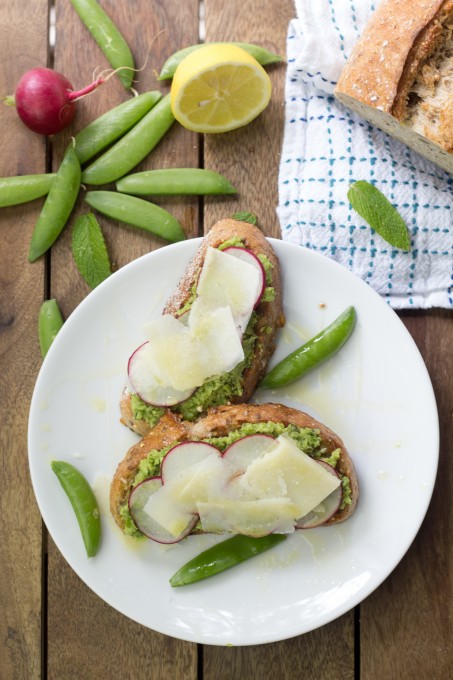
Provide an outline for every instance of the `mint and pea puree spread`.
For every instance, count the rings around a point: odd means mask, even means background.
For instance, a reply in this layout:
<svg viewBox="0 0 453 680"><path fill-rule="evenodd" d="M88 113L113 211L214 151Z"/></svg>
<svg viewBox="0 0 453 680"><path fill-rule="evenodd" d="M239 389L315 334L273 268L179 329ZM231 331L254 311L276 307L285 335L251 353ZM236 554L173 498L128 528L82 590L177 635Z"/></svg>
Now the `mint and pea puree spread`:
<svg viewBox="0 0 453 680"><path fill-rule="evenodd" d="M231 432L226 436L209 438L201 440L216 447L222 452L230 445L243 437L254 434L265 434L276 438L284 433L292 438L300 450L317 460L322 460L336 469L342 450L338 448L329 453L323 445L319 430L310 428L300 428L294 425L285 425L281 423L267 422L261 423L248 423L241 425L238 429ZM164 456L177 442L171 446L160 450L151 450L139 465L132 486L135 487L146 479L160 475L161 465ZM124 522L124 533L135 538L140 538L144 535L138 530L129 512L128 504L126 502L119 511ZM342 493L341 509L351 504L351 489L349 477L340 474Z"/></svg>
<svg viewBox="0 0 453 680"><path fill-rule="evenodd" d="M253 311L242 340L244 359L230 372L211 378L198 388L194 392L188 399L172 407L171 410L180 414L185 420L192 421L209 408L219 406L230 402L233 397L240 396L243 390L241 382L244 373L252 364L257 337L255 331L258 319L258 315ZM147 404L136 394L131 394L131 410L135 420L145 420L151 427L155 426L164 413L164 408ZM269 302L275 298L275 290L272 285L272 264L266 255L260 253L258 257L264 267L266 278L266 287L263 294L262 301ZM219 250L223 250L229 247L246 247L241 239L234 237L224 242L219 246ZM196 297L196 283L191 290L187 301L179 311L179 316L190 309ZM265 328L264 332L272 333L272 328Z"/></svg>

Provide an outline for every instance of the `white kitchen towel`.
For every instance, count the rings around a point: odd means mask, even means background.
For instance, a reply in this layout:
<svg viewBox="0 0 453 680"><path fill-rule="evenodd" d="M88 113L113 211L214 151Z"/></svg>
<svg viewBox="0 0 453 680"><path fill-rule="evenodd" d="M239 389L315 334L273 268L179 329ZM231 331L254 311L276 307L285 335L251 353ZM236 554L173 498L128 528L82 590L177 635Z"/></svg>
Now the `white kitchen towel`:
<svg viewBox="0 0 453 680"><path fill-rule="evenodd" d="M279 176L279 201L278 212L283 240L304 246L334 259L364 279L396 309L408 308L453 307L453 177L337 103L332 93L342 67L376 4L368 0L296 0L297 19L291 21L288 31L285 129ZM375 184L388 198L404 218L411 235L411 249L408 253L393 248L378 235L352 210L347 198L348 185L357 180L366 180Z"/></svg>

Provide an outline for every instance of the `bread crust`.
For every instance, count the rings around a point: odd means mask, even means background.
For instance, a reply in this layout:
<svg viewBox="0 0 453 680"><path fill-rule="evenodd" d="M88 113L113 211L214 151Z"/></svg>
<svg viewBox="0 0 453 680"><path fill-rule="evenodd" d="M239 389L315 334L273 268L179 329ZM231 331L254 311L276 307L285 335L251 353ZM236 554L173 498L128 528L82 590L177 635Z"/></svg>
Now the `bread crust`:
<svg viewBox="0 0 453 680"><path fill-rule="evenodd" d="M335 96L343 94L358 100L367 105L400 119L404 118L407 96L418 69L435 48L441 29L441 23L450 9L451 0L383 0L373 14L362 34L341 74L335 89Z"/></svg>
<svg viewBox="0 0 453 680"><path fill-rule="evenodd" d="M233 219L223 219L215 224L204 237L200 246L181 278L175 291L166 303L163 312L177 317L180 309L184 307L191 295L209 246L216 248L233 237L241 239L246 248L257 254L264 254L269 260L272 266L273 285L275 296L272 301L259 303L255 310L258 318L255 328L256 340L254 346L253 359L251 364L244 372L241 380L242 394L232 398L232 403L244 403L250 399L257 385L264 376L270 359L275 349L278 331L285 323L282 301L282 285L279 261L271 245L258 228L251 224ZM125 390L120 402L121 419L124 424L143 437L151 428L145 421L137 421L133 415L130 402L131 394Z"/></svg>
<svg viewBox="0 0 453 680"><path fill-rule="evenodd" d="M212 437L225 436L247 423L261 423L272 422L311 428L319 430L325 448L330 453L340 447L341 453L337 468L338 472L349 477L351 486L351 504L340 510L326 523L330 525L344 521L353 514L357 504L359 493L358 481L352 460L341 438L325 425L303 412L280 404L268 403L264 404L246 404L217 407L209 410L206 416L193 423L178 419L174 414L166 413L155 428L148 433L142 440L130 448L125 457L118 467L112 482L110 492L110 507L112 515L120 528L124 530L124 523L119 510L127 501L139 463L153 449L160 450L181 441L205 439Z"/></svg>

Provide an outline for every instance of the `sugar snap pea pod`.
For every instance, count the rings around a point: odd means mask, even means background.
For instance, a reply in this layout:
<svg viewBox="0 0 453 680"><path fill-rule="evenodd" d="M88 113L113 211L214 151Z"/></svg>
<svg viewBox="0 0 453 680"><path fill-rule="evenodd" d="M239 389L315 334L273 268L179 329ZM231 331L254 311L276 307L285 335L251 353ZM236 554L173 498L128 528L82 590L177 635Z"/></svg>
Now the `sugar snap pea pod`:
<svg viewBox="0 0 453 680"><path fill-rule="evenodd" d="M61 312L55 299L51 299L45 301L41 306L39 314L38 324L39 340L42 357L44 358L64 322L62 317Z"/></svg>
<svg viewBox="0 0 453 680"><path fill-rule="evenodd" d="M75 151L80 163L84 164L106 148L127 132L163 97L159 91L150 91L128 100L110 110L95 120L75 135Z"/></svg>
<svg viewBox="0 0 453 680"><path fill-rule="evenodd" d="M71 3L82 21L87 28L113 68L118 69L124 67L128 67L118 72L118 76L125 88L129 89L131 87L135 68L134 60L129 47L124 37L111 19L95 0L71 0Z"/></svg>
<svg viewBox="0 0 453 680"><path fill-rule="evenodd" d="M42 174L15 176L0 178L0 207L6 207L20 204L28 202L48 194L54 180L55 174L50 173L48 174Z"/></svg>
<svg viewBox="0 0 453 680"><path fill-rule="evenodd" d="M82 175L82 182L93 185L106 184L117 180L129 172L149 154L169 129L175 120L171 108L170 95L166 95L127 133L115 144L85 169Z"/></svg>
<svg viewBox="0 0 453 680"><path fill-rule="evenodd" d="M354 307L350 306L327 327L314 337L290 354L275 366L264 378L258 387L263 388L274 388L281 387L290 383L301 377L336 353L345 343L349 338L355 325L356 315Z"/></svg>
<svg viewBox="0 0 453 680"><path fill-rule="evenodd" d="M281 57L260 46L248 43L238 42L231 42L229 43L208 43L211 44L228 44L235 45L242 48L250 54L263 66L283 61ZM174 53L167 59L162 68L158 78L160 81L172 78L178 65L187 55L203 46L203 44L196 44L182 49Z"/></svg>
<svg viewBox="0 0 453 680"><path fill-rule="evenodd" d="M218 173L210 170L197 168L170 168L140 172L124 177L116 183L117 190L123 193L138 195L199 195L232 194L236 193L235 189L225 177Z"/></svg>
<svg viewBox="0 0 453 680"><path fill-rule="evenodd" d="M266 536L255 538L242 535L237 535L212 547L201 553L181 567L170 579L170 583L173 587L177 587L194 583L215 575L241 563L246 560L268 550L285 540L286 536L282 534L271 534Z"/></svg>
<svg viewBox="0 0 453 680"><path fill-rule="evenodd" d="M101 524L99 508L95 495L88 482L78 469L69 463L62 461L52 461L51 466L68 498L72 506L78 522L88 557L95 556L99 548L101 537Z"/></svg>
<svg viewBox="0 0 453 680"><path fill-rule="evenodd" d="M124 223L144 229L162 238L172 242L180 241L185 239L185 234L179 221L172 215L162 208L141 198L109 191L89 191L85 197L86 202L94 209L109 217Z"/></svg>
<svg viewBox="0 0 453 680"><path fill-rule="evenodd" d="M28 259L32 263L48 250L59 236L67 221L75 204L80 186L81 168L72 144L67 150L53 182L34 229L30 245Z"/></svg>

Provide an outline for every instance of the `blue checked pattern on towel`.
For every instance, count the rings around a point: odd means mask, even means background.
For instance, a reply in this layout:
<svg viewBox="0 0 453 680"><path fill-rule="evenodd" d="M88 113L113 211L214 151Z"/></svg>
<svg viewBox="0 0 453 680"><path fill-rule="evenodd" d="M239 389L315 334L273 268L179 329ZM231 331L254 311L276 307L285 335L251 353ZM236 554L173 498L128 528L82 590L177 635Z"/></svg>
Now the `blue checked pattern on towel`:
<svg viewBox="0 0 453 680"><path fill-rule="evenodd" d="M297 17L288 27L285 131L279 174L279 201L278 212L283 240L304 246L334 259L364 279L396 309L439 307L453 308L453 177L446 173L337 103L332 93L341 69L375 5L368 0L296 0ZM411 250L406 252L393 248L377 235L352 209L347 199L348 185L357 180L371 181L386 195L404 218L411 234Z"/></svg>

